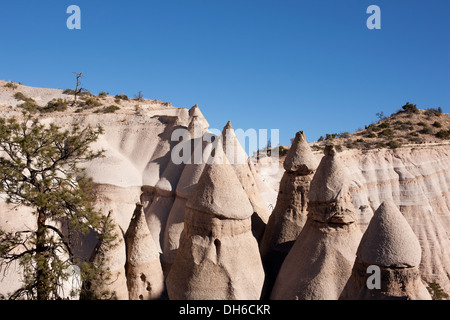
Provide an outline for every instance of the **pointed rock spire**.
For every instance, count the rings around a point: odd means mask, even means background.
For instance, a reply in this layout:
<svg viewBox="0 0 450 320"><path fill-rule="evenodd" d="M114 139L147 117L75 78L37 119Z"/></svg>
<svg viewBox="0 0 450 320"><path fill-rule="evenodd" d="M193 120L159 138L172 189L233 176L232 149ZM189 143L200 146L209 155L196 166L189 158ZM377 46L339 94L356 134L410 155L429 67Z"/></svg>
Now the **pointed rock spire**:
<svg viewBox="0 0 450 320"><path fill-rule="evenodd" d="M272 299L288 300L293 299L307 300L314 299L337 300L350 276L356 255L356 251L361 238L361 232L354 219L356 209L353 207L351 195L348 188L349 179L333 147L328 146L310 185L308 209L309 213L306 223L282 265L271 294Z"/></svg>
<svg viewBox="0 0 450 320"><path fill-rule="evenodd" d="M196 187L188 201L187 206L193 209L204 212L208 212L222 218L241 219L245 219L251 216L253 210L247 195L241 190L243 189L234 171L230 165L225 154L222 146L221 137L219 137L216 142L214 153L210 159L211 164L207 164L198 182Z"/></svg>
<svg viewBox="0 0 450 320"><path fill-rule="evenodd" d="M364 234L358 253L361 260L368 264L372 264L389 267L412 267L419 266L421 259L421 248L417 237L408 223L395 204L392 200L385 200L379 207L372 218L368 228Z"/></svg>
<svg viewBox="0 0 450 320"><path fill-rule="evenodd" d="M208 128L209 126L209 124L204 116L200 110L199 106L196 104L190 109L189 110L189 117L193 118L196 117L203 123L204 128Z"/></svg>
<svg viewBox="0 0 450 320"><path fill-rule="evenodd" d="M186 205L185 225L177 254L166 281L169 298L176 300L193 300L216 299L224 300L237 299L259 299L263 283L264 273L258 250L258 245L251 231L251 217L253 209L233 169L224 155L220 136L215 142L215 149Z"/></svg>
<svg viewBox="0 0 450 320"><path fill-rule="evenodd" d="M160 298L164 289L164 279L158 251L147 225L142 205L138 202L125 237L127 248L127 283L129 292L130 300L154 300Z"/></svg>
<svg viewBox="0 0 450 320"><path fill-rule="evenodd" d="M346 170L342 164L333 145L327 145L324 150L324 154L318 167L310 184L310 190L308 194L309 204L309 214L316 220L322 222L347 223L356 222L356 212L353 206L351 195L349 191L350 180ZM330 210L323 210L323 204L329 205Z"/></svg>
<svg viewBox="0 0 450 320"><path fill-rule="evenodd" d="M345 169L337 157L337 153L333 145L327 145L324 152L325 156L323 157L312 182L311 183L311 190L309 194L309 199L313 201L335 201L340 197L348 193L349 179L345 171Z"/></svg>
<svg viewBox="0 0 450 320"><path fill-rule="evenodd" d="M261 253L266 273L266 280L265 284L264 295L269 294L271 290L282 263L290 250L301 231L307 219L307 209L309 186L318 163L307 142L303 131L299 131L296 135L295 139L285 159L284 164L285 171L280 182L280 186L276 204L267 224L261 243Z"/></svg>
<svg viewBox="0 0 450 320"><path fill-rule="evenodd" d="M421 279L419 268L421 260L421 249L419 241L403 215L392 200L385 200L379 207L372 218L366 231L361 239L351 277L341 295L340 299L432 299ZM378 288L367 288L368 278L373 272L368 272L369 267L375 267L378 272Z"/></svg>
<svg viewBox="0 0 450 320"><path fill-rule="evenodd" d="M293 142L287 154L283 165L286 171L297 172L301 174L305 175L309 174L313 172L317 169L318 163L316 158L312 152L311 148L307 142L305 135L303 131L297 132Z"/></svg>
<svg viewBox="0 0 450 320"><path fill-rule="evenodd" d="M174 260L179 247L180 237L184 228L185 208L189 197L194 190L205 167L205 162L203 159L204 154L210 154L211 147L211 143L202 140L202 136L198 138L194 139L194 149L191 155L190 162L186 164L184 169L177 184L175 200L169 214L164 234L163 249L163 254L161 258L164 274L166 277Z"/></svg>
<svg viewBox="0 0 450 320"><path fill-rule="evenodd" d="M270 215L268 208L258 189L254 174L252 171L252 165L249 160L248 156L239 141L232 126L231 121L228 121L224 128L223 128L221 137L223 142L223 148L228 160L232 165L241 184L250 201L254 213L252 219L253 223L252 228L255 238L259 241L262 237L266 225Z"/></svg>
<svg viewBox="0 0 450 320"><path fill-rule="evenodd" d="M247 163L248 156L247 155L236 136L233 128L229 120L223 129L221 137L223 142L223 147L225 154L226 154L230 164L235 168L242 165Z"/></svg>

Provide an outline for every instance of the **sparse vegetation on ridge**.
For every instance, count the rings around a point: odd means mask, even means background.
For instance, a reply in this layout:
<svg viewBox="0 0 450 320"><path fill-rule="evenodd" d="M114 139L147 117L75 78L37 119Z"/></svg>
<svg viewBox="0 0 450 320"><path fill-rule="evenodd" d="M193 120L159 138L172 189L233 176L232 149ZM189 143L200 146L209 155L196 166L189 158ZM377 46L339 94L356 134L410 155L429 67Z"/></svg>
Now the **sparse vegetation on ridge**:
<svg viewBox="0 0 450 320"><path fill-rule="evenodd" d="M386 148L395 149L407 144L419 144L429 142L441 142L450 138L450 115L442 113L442 108L428 108L424 110L418 109L416 105L407 102L401 109L389 116L384 116L383 112L377 113L378 122L370 124L352 134L344 133L325 134L319 138L316 149L325 143L330 141L347 149L357 149L366 150L380 148Z"/></svg>

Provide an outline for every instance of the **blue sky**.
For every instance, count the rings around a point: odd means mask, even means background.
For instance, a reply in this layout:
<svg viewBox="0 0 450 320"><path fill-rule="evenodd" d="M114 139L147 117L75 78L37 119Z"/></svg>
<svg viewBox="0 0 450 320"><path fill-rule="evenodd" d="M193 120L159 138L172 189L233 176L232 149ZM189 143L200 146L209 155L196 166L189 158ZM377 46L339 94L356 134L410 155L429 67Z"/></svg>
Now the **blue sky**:
<svg viewBox="0 0 450 320"><path fill-rule="evenodd" d="M111 94L124 93L132 97L141 90L146 98L172 102L173 106L189 108L197 103L212 127L220 129L230 120L235 128L280 129L280 143L286 145L298 130L304 130L308 140L312 141L327 133L352 131L377 120L376 113L392 114L407 102L415 103L420 109L441 107L446 112L450 112L450 0L270 0L175 0L81 1L38 1L1 1L0 6L0 79L22 82L26 85L66 89L74 87L74 72L84 72L83 86L95 93L106 90ZM66 8L73 3L81 7L81 30L68 30ZM367 7L373 4L381 8L381 30L370 30L366 27Z"/></svg>

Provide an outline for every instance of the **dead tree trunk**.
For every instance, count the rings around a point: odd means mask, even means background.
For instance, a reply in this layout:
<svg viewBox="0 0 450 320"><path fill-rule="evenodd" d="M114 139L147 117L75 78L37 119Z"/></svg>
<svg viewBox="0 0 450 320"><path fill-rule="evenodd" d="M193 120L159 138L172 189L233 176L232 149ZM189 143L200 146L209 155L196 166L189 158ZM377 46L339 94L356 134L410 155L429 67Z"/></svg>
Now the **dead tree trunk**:
<svg viewBox="0 0 450 320"><path fill-rule="evenodd" d="M82 72L80 73L75 73L76 75L76 87L74 95L74 100L73 105L75 105L77 101L77 97L80 92L81 94L82 88L80 87L81 83L80 79L82 76Z"/></svg>

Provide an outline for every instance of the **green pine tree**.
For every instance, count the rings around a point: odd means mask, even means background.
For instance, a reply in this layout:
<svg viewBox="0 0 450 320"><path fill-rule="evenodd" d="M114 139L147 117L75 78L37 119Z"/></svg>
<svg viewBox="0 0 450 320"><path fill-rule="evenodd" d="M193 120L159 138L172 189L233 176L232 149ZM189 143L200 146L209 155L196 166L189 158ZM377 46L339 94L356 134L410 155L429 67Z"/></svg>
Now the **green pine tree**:
<svg viewBox="0 0 450 320"><path fill-rule="evenodd" d="M434 282L429 282L427 288L432 298L432 300L441 300L446 299L449 297L448 295L436 281L432 281Z"/></svg>
<svg viewBox="0 0 450 320"><path fill-rule="evenodd" d="M91 266L85 262L77 261L77 257L73 254L73 247L77 236L84 235L93 230L102 238L108 238L112 236L105 233L107 220L93 205L95 200L92 190L92 182L79 165L102 156L104 150L92 151L89 146L104 132L101 127L93 128L89 126L83 129L76 124L64 131L54 124L44 125L27 113L22 121L13 118L0 120L0 192L6 195L7 202L15 205L32 207L36 220L36 228L13 233L7 233L0 230L0 259L5 267L16 261L23 269L23 285L8 298L13 299L30 299L45 300L62 298L62 286L72 273L74 264L81 267L81 275L86 278L93 277L93 272L86 272Z"/></svg>

